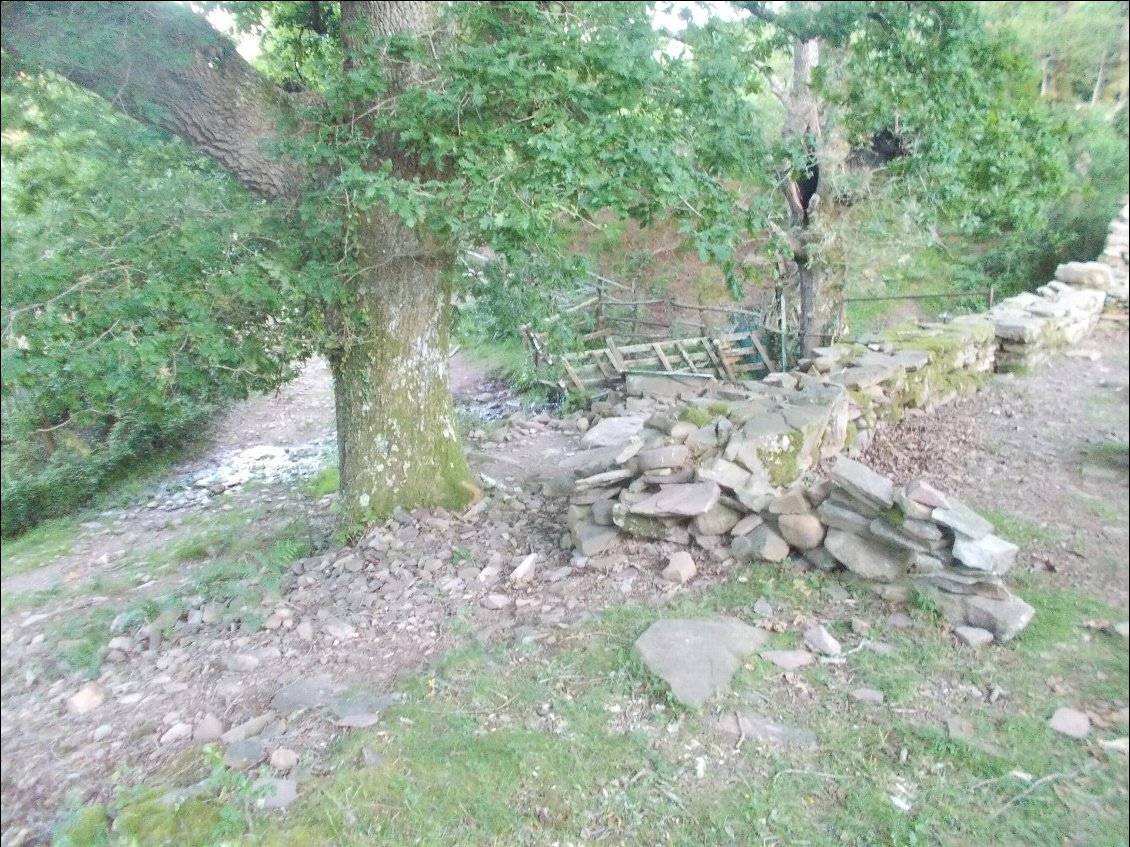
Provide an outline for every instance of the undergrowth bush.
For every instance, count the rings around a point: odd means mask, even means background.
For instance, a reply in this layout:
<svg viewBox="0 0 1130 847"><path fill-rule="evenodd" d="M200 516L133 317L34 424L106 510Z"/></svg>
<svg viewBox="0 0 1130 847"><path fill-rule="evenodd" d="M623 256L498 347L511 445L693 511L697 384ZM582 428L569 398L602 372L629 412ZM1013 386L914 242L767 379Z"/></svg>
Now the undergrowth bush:
<svg viewBox="0 0 1130 847"><path fill-rule="evenodd" d="M958 269L955 281L957 286L971 290L995 285L999 297L1006 297L1027 290L1032 290L1052 279L1057 265L1070 261L1087 261L1096 258L1103 250L1109 226L1128 190L1127 132L1125 119L1111 123L1098 114L1072 110L1071 121L1074 171L1071 189L1063 199L1050 208L1044 225L1036 229L1005 233L983 253L966 259Z"/></svg>
<svg viewBox="0 0 1130 847"><path fill-rule="evenodd" d="M278 384L308 349L296 330L310 318L300 283L291 277L298 260L271 237L272 214L207 161L157 130L147 129L57 77L17 70L6 57L3 77L2 324L2 533L6 537L81 506L97 491L202 430L209 417L226 401Z"/></svg>

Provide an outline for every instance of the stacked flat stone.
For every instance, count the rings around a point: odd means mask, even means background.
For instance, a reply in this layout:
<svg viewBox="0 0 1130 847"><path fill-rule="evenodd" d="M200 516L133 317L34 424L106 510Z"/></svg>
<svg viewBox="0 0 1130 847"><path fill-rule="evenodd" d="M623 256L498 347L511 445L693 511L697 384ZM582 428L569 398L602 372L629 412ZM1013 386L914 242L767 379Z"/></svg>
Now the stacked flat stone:
<svg viewBox="0 0 1130 847"><path fill-rule="evenodd" d="M1124 203L1118 216L1112 221L1104 250L1098 261L1111 267L1112 273L1108 296L1124 304L1130 299L1130 284L1128 284L1128 262L1130 251L1130 207L1124 197Z"/></svg>
<svg viewBox="0 0 1130 847"><path fill-rule="evenodd" d="M841 456L833 466L827 483L804 491L815 516L826 529L822 549L805 551L804 556L817 567L841 566L863 578L882 584L882 593L892 599L906 597L912 589L928 593L951 622L989 629L1001 643L1014 637L1032 620L1033 608L1009 592L1002 579L1016 562L1017 546L993 534L991 524L967 506L920 480L897 488L891 480L850 459Z"/></svg>
<svg viewBox="0 0 1130 847"><path fill-rule="evenodd" d="M757 382L720 389L717 395L680 401L659 399L631 404L637 412L650 405L651 414L625 414L603 419L582 437L583 450L560 463L562 475L547 485L547 493L570 494L568 521L574 545L585 556L595 555L614 543L622 533L685 544L693 540L706 549L724 548L730 536L750 532L759 524L745 519L765 506L781 489L842 450L847 432L848 398L842 387L810 380L802 387L786 389Z"/></svg>
<svg viewBox="0 0 1130 847"><path fill-rule="evenodd" d="M1097 262L1074 263L1058 266L1055 279L1034 292L1025 292L1000 302L990 312L998 343L995 360L997 372L1011 372L1038 367L1089 335L1096 325L1103 310L1111 278L1111 267Z"/></svg>

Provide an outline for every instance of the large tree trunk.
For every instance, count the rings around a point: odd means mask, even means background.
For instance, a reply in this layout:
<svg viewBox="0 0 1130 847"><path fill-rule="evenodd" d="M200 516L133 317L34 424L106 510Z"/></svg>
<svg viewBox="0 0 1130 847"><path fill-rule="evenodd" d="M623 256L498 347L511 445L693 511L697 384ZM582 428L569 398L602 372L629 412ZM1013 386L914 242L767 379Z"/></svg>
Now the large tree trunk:
<svg viewBox="0 0 1130 847"><path fill-rule="evenodd" d="M412 232L388 217L374 219L360 230L366 243L360 258L370 270L356 278L352 300L361 314L361 337L353 339L330 359L334 375L343 525L354 529L400 505L438 505L453 507L465 503L471 491L469 471L455 423L448 377L448 292L443 283L449 257L428 254Z"/></svg>
<svg viewBox="0 0 1130 847"><path fill-rule="evenodd" d="M385 209L378 214L370 212L358 221L357 261L364 270L351 280L350 300L362 319L360 338L346 338L342 350L330 357L334 375L343 522L347 528L359 527L374 517L388 514L395 505L440 505L450 507L465 503L474 490L455 422L448 375L448 320L450 297L443 278L453 265L452 257L436 245L424 243ZM342 23L347 68L369 49L371 38L397 34L424 35L435 20L435 2L343 2ZM394 137L379 138L374 159L364 164L376 168L389 159L397 176L408 178L419 175L419 164L402 153ZM414 84L413 69L404 64L386 67L389 97ZM356 103L357 114L369 112L370 104Z"/></svg>
<svg viewBox="0 0 1130 847"><path fill-rule="evenodd" d="M362 270L350 276L348 308L362 319L349 321L350 332L330 341L335 384L343 518L350 529L397 506L464 503L473 489L456 429L447 374L447 298L442 279L451 258L440 249L422 243L393 216L372 213L353 224L362 244L353 259ZM218 162L255 193L274 200L294 201L302 194L302 169L276 153L280 117L289 107L288 97L254 71L203 19L177 3L3 3L2 46L16 58L50 69L101 95L137 119L166 128ZM424 2L343 3L346 56L357 56L375 36L424 33L433 18L435 4ZM380 155L362 165L377 168L389 157L400 175L413 176L415 164L399 154L394 139L381 139ZM410 70L399 65L389 73L391 87L400 89L412 83ZM343 328L341 305L331 306L327 324Z"/></svg>

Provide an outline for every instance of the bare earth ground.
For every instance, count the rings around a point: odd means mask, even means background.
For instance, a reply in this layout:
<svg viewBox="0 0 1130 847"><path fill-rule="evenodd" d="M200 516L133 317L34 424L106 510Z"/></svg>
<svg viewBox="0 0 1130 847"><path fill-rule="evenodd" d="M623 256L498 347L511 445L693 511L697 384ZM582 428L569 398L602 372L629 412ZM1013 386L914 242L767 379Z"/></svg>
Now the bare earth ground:
<svg viewBox="0 0 1130 847"><path fill-rule="evenodd" d="M317 774L339 729L316 709L343 692L370 697L374 710L396 690L397 681L471 638L489 639L511 634L541 639L626 599L662 605L676 592L655 577L668 548L650 542L626 541L609 557L583 562L561 548L565 503L539 495L539 484L578 443L572 422L525 415L498 432L473 431L467 449L485 490L484 500L463 515L418 511L376 528L352 551L331 550L296 563L279 589L252 609L195 596L204 560L145 565L170 546L224 520L245 520L258 533L297 517L323 527L332 522L332 496L316 497L294 482L233 485L186 504L172 488L159 489L148 503L103 514L82 525L70 550L45 567L4 579L2 694L3 803L1 843L5 846L45 842L61 810L111 798L115 784L173 777L200 766L193 735L212 714L226 730L258 717L267 724L257 738L297 751ZM1127 602L1127 335L1124 328L1103 329L1086 344L1102 357L1061 359L1033 376L996 378L982 395L888 429L872 446L868 461L900 480L923 474L1020 533L1025 566L1053 571L1054 577L1123 608ZM325 367L317 364L278 394L245 402L217 425L214 452L181 471L188 478L215 463L215 455L262 445L299 450L332 431L332 397ZM102 664L96 677L106 692L105 703L80 717L67 713L64 702L83 682L73 673L62 676L53 657L66 624L103 608L118 610L134 600L180 593L184 612L178 619L121 633L130 643ZM451 379L458 400L491 417L515 410L504 390L458 359ZM700 588L725 579L722 563L706 560L693 586ZM506 573L535 553L535 577L518 585L506 580ZM310 706L283 709L280 689ZM32 589L45 593L20 603Z"/></svg>

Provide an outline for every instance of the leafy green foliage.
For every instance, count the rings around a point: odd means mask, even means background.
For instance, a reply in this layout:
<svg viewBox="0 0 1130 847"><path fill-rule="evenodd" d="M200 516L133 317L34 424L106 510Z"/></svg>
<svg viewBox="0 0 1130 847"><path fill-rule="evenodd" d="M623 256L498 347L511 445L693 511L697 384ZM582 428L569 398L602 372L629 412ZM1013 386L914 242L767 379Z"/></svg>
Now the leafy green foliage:
<svg viewBox="0 0 1130 847"><path fill-rule="evenodd" d="M1065 123L1041 104L1031 66L1007 36L990 31L973 4L924 2L907 4L839 3L826 6L833 18L829 26L845 56L840 78L823 77L824 95L839 106L849 139L864 142L885 129L898 133L910 155L889 162L893 174L922 182L921 196L930 198L940 212L969 232L1027 227L1040 219L1048 204L1061 195L1067 174L1066 150L1062 140Z"/></svg>
<svg viewBox="0 0 1130 847"><path fill-rule="evenodd" d="M79 505L108 480L195 430L218 403L278 384L306 351L305 296L290 268L295 259L271 237L269 210L250 199L216 168L180 144L113 111L107 104L50 75L29 75L6 66L3 82L3 397L3 533L7 535Z"/></svg>
<svg viewBox="0 0 1130 847"><path fill-rule="evenodd" d="M349 253L358 220L380 209L449 248L487 244L513 261L534 249L546 256L562 256L561 223L571 221L593 226L592 217L604 209L646 223L661 215L675 215L703 258L732 268L735 242L759 222L754 209L738 212L725 178L756 173L765 148L740 86L746 86L726 50L710 54L714 60L693 65L663 58L664 37L654 31L644 4L463 3L446 7L438 31L449 34L437 50L431 41L398 37L377 42L343 75L322 80L318 92L325 98L302 119L315 128L294 152L334 177L308 196L304 211L308 232ZM416 66L419 83L393 96L382 69L389 64Z"/></svg>

